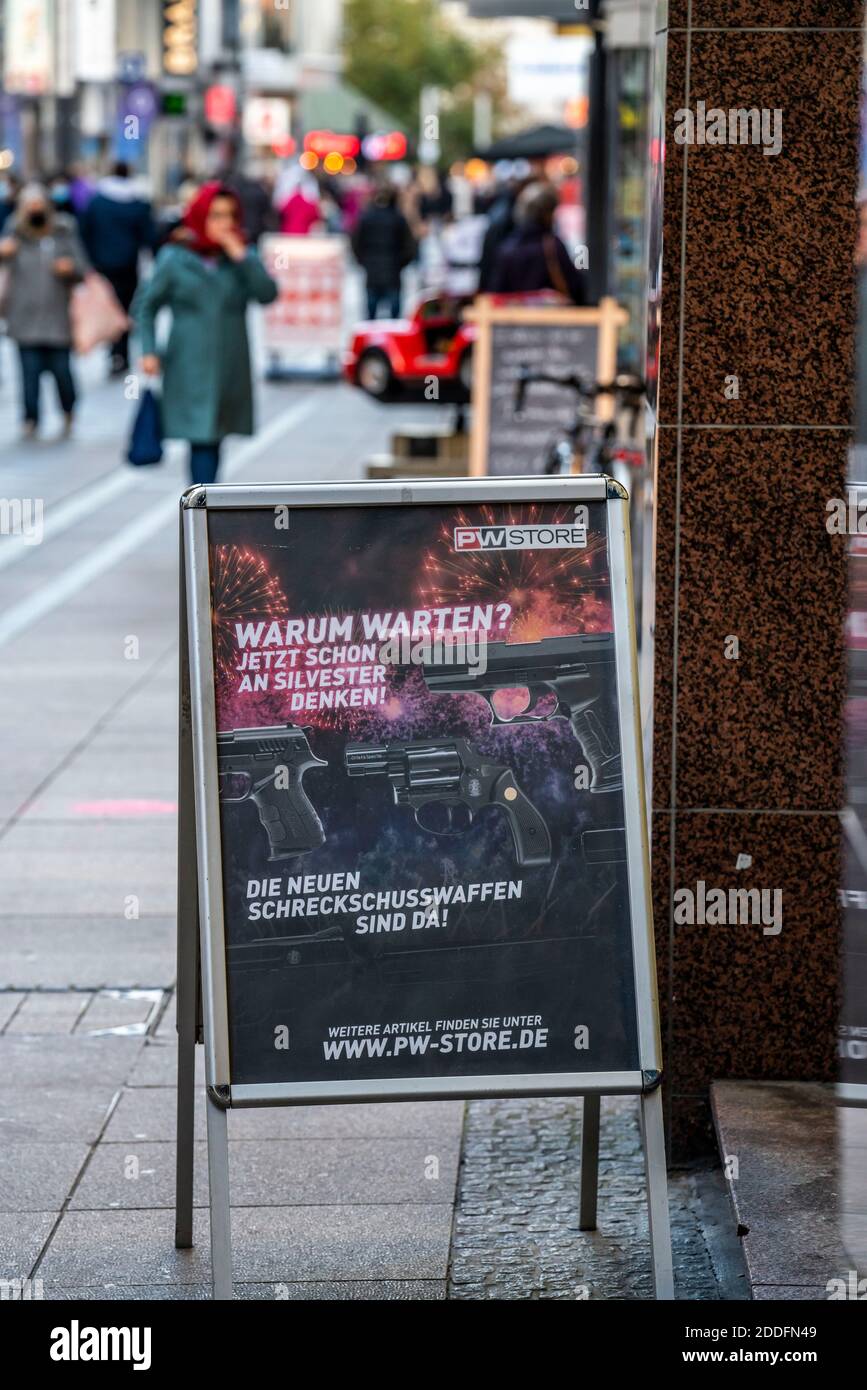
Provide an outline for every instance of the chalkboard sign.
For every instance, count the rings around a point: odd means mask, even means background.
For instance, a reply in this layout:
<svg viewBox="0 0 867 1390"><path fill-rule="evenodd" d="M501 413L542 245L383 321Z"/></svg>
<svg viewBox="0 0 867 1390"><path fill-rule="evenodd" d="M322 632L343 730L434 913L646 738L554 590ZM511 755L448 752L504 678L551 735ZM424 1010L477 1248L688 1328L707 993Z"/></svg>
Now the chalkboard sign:
<svg viewBox="0 0 867 1390"><path fill-rule="evenodd" d="M604 300L598 308L512 306L482 295L471 316L477 328L473 378L473 420L470 453L470 474L512 475L544 473L546 452L573 423L579 401L573 391L546 383L534 383L528 388L520 414L516 409L516 386L522 369L554 375L577 374L589 384L613 378L616 364L616 330L626 317L612 299ZM602 413L607 403L600 401Z"/></svg>
<svg viewBox="0 0 867 1390"><path fill-rule="evenodd" d="M613 481L576 478L194 489L184 501L185 633L188 627L188 697L194 772L186 771L182 731L181 807L195 784L195 853L181 852L181 864L197 861L206 1071L211 1106L489 1095L629 1092L658 1099L660 1060L629 575L628 501Z"/></svg>

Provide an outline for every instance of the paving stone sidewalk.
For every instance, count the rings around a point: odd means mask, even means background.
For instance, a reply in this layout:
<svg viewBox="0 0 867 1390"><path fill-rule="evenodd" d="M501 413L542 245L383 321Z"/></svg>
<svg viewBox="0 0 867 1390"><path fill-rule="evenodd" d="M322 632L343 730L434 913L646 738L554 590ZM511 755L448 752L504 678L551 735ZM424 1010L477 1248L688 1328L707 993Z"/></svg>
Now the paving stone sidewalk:
<svg viewBox="0 0 867 1390"><path fill-rule="evenodd" d="M598 1230L589 1233L578 1230L582 1104L580 1099L526 1099L472 1102L467 1105L459 1186L453 1230L448 1297L452 1299L487 1299L632 1300L653 1298L642 1154L635 1097L610 1097L601 1101ZM669 1196L677 1299L712 1300L747 1297L738 1251L725 1238L717 1240L717 1215L733 1230L720 1174L697 1171L670 1175Z"/></svg>

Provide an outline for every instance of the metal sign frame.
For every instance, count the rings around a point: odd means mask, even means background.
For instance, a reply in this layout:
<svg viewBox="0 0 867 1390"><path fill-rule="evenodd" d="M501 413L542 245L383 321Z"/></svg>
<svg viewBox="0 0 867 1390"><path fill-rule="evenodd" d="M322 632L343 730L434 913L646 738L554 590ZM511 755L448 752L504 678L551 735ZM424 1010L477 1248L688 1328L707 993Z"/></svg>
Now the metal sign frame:
<svg viewBox="0 0 867 1390"><path fill-rule="evenodd" d="M672 1298L672 1273L661 1096L661 1061L629 539L629 505L626 491L610 477L591 475L543 478L535 476L437 481L195 486L181 498L179 821L178 864L178 1117L176 1246L187 1249L192 1243L192 1188L196 1042L204 1043L205 1055L214 1297L232 1297L226 1109L266 1105L569 1094L584 1096L581 1204L581 1229L595 1229L600 1096L604 1094L634 1094L640 1097L656 1297ZM210 578L208 512L217 510L520 502L606 502L625 822L639 1070L624 1072L588 1072L233 1085L231 1071L217 750L216 701Z"/></svg>
<svg viewBox="0 0 867 1390"><path fill-rule="evenodd" d="M867 869L867 836L858 813L850 804L840 815L841 826L850 849L859 861L862 869ZM867 1082L846 1082L837 1080L835 1091L837 1104L846 1107L867 1107ZM843 956L846 963L844 950Z"/></svg>

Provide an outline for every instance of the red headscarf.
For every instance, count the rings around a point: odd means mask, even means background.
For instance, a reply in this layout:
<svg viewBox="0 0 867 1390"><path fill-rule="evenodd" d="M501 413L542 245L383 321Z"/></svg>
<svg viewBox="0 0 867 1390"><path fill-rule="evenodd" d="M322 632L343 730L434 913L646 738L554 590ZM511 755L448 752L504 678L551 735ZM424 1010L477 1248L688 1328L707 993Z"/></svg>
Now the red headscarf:
<svg viewBox="0 0 867 1390"><path fill-rule="evenodd" d="M237 228L239 235L244 236L242 207L237 195L216 180L204 184L190 203L183 216L183 224L188 233L184 243L201 255L212 256L219 254L221 248L206 235L206 224L212 203L218 197L226 197L234 203Z"/></svg>

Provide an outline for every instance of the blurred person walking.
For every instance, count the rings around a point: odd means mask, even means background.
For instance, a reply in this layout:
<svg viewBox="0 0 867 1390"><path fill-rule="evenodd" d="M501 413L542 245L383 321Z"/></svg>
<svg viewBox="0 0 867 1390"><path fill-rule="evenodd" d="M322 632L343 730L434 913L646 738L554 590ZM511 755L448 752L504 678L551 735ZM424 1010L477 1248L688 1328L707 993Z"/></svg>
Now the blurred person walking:
<svg viewBox="0 0 867 1390"><path fill-rule="evenodd" d="M56 211L73 218L78 221L76 212L71 193L71 179L63 170L51 175L48 185L48 190L51 201Z"/></svg>
<svg viewBox="0 0 867 1390"><path fill-rule="evenodd" d="M296 235L306 235L315 230L322 230L323 219L318 184L311 176L303 176L301 170L291 172L278 186L276 197L280 216L280 230L283 234Z"/></svg>
<svg viewBox="0 0 867 1390"><path fill-rule="evenodd" d="M399 318L401 309L401 277L403 269L414 260L416 244L408 223L398 207L396 190L388 185L381 185L375 191L371 202L361 215L351 239L354 255L365 273L368 315L371 320L377 317L380 304L384 302L390 318Z"/></svg>
<svg viewBox="0 0 867 1390"><path fill-rule="evenodd" d="M93 196L81 214L81 231L88 254L95 269L109 281L123 310L128 313L138 286L140 253L155 248L156 232L151 204L142 194L126 163L119 161L113 167L112 174L99 181ZM110 368L113 376L125 374L129 368L129 333L125 332L111 345Z"/></svg>
<svg viewBox="0 0 867 1390"><path fill-rule="evenodd" d="M0 261L8 270L5 314L8 336L18 344L21 366L24 438L34 438L39 426L41 376L47 372L54 377L65 420L64 437L71 435L76 401L76 390L69 359L72 340L70 305L71 291L89 269L73 219L55 210L44 187L34 183L22 189L15 212L7 221L0 236Z"/></svg>
<svg viewBox="0 0 867 1390"><path fill-rule="evenodd" d="M556 190L551 184L537 182L528 185L518 197L514 211L515 229L500 245L496 251L489 281L489 289L495 293L528 293L549 289L557 291L580 307L589 303L589 280L587 273L576 268L565 245L554 232L554 218L559 199Z"/></svg>
<svg viewBox="0 0 867 1390"><path fill-rule="evenodd" d="M9 174L1 174L0 179L0 229L14 212L20 191L20 183L16 176Z"/></svg>
<svg viewBox="0 0 867 1390"><path fill-rule="evenodd" d="M236 195L216 181L204 185L185 213L181 225L159 253L151 278L140 287L131 310L141 337L141 372L148 377L162 373L162 422L165 436L190 442L190 478L195 485L216 481L222 441L228 434L251 435L254 431L252 377L245 313L250 302L268 304L275 300L279 290L244 237L241 205ZM165 350L158 352L155 329L157 313L166 306L172 311L172 327Z"/></svg>
<svg viewBox="0 0 867 1390"><path fill-rule="evenodd" d="M247 237L252 246L258 246L263 234L278 230L279 220L277 211L273 204L273 191L262 177L246 172L240 166L238 149L233 149L230 153L228 163L219 180L222 186L236 197L240 206Z"/></svg>
<svg viewBox="0 0 867 1390"><path fill-rule="evenodd" d="M518 198L532 180L525 178L511 180L497 191L485 214L488 220L488 225L483 242L479 266L478 292L486 293L491 291L495 265L500 248L516 232L515 209Z"/></svg>

